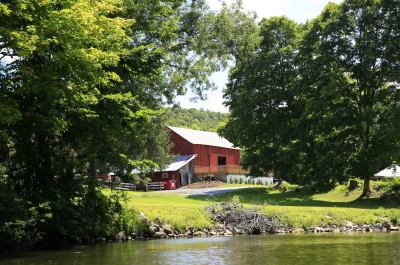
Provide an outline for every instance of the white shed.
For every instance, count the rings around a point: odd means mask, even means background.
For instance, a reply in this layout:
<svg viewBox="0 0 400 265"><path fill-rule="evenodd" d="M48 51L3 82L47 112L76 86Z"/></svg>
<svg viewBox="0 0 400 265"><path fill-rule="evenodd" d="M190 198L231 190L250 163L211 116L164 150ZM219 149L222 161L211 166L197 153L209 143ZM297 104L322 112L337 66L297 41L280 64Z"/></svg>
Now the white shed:
<svg viewBox="0 0 400 265"><path fill-rule="evenodd" d="M379 177L394 178L400 177L400 166L396 165L389 167L382 170L374 175L375 177Z"/></svg>

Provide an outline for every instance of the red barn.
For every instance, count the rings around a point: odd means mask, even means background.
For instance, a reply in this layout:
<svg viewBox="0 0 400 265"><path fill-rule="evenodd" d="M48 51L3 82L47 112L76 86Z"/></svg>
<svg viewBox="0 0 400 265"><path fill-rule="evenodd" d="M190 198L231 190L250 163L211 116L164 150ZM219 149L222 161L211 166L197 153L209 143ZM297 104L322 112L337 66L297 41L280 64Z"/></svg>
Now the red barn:
<svg viewBox="0 0 400 265"><path fill-rule="evenodd" d="M225 176L228 174L247 174L248 172L240 167L240 149L236 147L226 139L213 132L202 131L168 126L170 133L170 138L174 145L172 152L177 155L197 155L194 161L194 175L198 177L206 175Z"/></svg>

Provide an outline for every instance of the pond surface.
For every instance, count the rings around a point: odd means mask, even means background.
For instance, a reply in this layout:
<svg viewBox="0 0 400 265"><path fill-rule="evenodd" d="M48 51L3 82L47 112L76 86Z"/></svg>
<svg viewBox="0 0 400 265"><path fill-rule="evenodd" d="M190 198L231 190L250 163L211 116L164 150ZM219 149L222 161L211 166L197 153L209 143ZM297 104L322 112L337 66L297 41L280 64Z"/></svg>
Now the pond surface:
<svg viewBox="0 0 400 265"><path fill-rule="evenodd" d="M29 252L15 258L6 258L0 259L0 265L98 265L165 264L183 264L187 265L194 264L241 264L302 265L327 264L331 265L340 264L366 264L393 265L400 264L400 233L356 233L352 234L306 234L284 235L249 236L219 237L169 240L135 241L120 243L112 243L89 246L82 246L64 250L41 251Z"/></svg>

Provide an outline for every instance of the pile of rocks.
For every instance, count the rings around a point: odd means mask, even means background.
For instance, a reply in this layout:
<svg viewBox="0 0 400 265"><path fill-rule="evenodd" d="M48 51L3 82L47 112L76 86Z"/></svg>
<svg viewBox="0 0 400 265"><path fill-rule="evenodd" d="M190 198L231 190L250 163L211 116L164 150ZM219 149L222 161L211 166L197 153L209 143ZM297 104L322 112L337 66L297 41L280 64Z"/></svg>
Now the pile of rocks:
<svg viewBox="0 0 400 265"><path fill-rule="evenodd" d="M346 222L346 224L342 226L333 225L329 226L319 226L312 228L307 231L317 233L334 232L382 232L399 231L400 227L399 226L395 226L389 223L363 224L365 225L356 225L351 222ZM297 230L296 232L303 232L298 230Z"/></svg>
<svg viewBox="0 0 400 265"><path fill-rule="evenodd" d="M169 224L163 223L159 218L152 222L142 214L141 215L144 230L137 234L135 233L127 235L122 232L117 233L113 240L118 241L149 239L186 238L196 237L223 236L228 236L240 234L282 233L305 233L309 232L316 233L341 232L381 232L400 231L400 227L395 225L385 218L381 223L358 225L348 221L343 225L322 225L307 229L287 227L280 225L276 217L268 217L258 212L257 210L245 208L241 204L227 203L221 203L207 208L210 214L212 219L216 224L212 227L203 229L199 229L192 227L187 227L183 229L178 229ZM100 238L96 241L110 241L105 238Z"/></svg>
<svg viewBox="0 0 400 265"><path fill-rule="evenodd" d="M153 232L154 238L158 239L177 238L186 238L199 237L222 236L230 236L240 234L246 234L245 230L240 229L230 226L228 227L223 224L218 224L212 228L198 229L192 227L188 227L183 230L178 230L174 229L171 225L166 224L162 225L153 224L150 228ZM280 233L284 230L279 230ZM290 231L285 231L288 232Z"/></svg>

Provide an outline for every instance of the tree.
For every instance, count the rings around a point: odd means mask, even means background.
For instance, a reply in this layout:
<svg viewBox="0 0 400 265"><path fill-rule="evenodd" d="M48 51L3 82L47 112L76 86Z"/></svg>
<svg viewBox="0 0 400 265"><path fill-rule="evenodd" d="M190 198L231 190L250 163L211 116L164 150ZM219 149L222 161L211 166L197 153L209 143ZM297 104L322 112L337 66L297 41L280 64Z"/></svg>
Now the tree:
<svg viewBox="0 0 400 265"><path fill-rule="evenodd" d="M296 143L294 121L299 112L293 86L297 74L295 60L300 30L300 26L293 21L285 17L273 17L269 19L263 19L260 24L260 31L261 41L258 47L252 51L251 57L239 58L230 74L228 87L225 93L226 103L231 112L228 122L222 133L230 140L237 145L245 148L244 165L250 167L253 174L262 175L270 171L274 171L276 175L288 179L291 175L293 161L290 154Z"/></svg>
<svg viewBox="0 0 400 265"><path fill-rule="evenodd" d="M400 35L399 16L400 7L396 1L359 1L347 0L342 5L329 4L319 17L311 23L303 41L301 50L303 98L307 101L307 109L304 116L308 122L308 130L312 136L308 142L316 153L315 162L329 169L320 173L327 175L340 176L356 176L364 179L363 195L368 195L370 191L369 179L374 173L394 162L399 161L400 127L398 123L400 111L398 104L399 96L399 67L400 63L399 48Z"/></svg>
<svg viewBox="0 0 400 265"><path fill-rule="evenodd" d="M208 10L203 1L165 0L120 0L62 0L58 1L2 1L0 5L0 89L0 141L1 153L0 164L6 166L0 180L29 209L37 209L38 215L31 218L44 222L34 227L39 238L44 234L44 240L58 240L73 241L92 238L113 228L113 217L121 208L111 203L97 188L94 177L98 172L115 169L128 173L134 167L161 167L168 162L168 143L160 117L164 103L173 101L175 95L184 93L189 84L201 98L203 91L213 87L207 76L224 66L228 57L222 35L213 33L218 14ZM0 234L5 226L0 222Z"/></svg>
<svg viewBox="0 0 400 265"><path fill-rule="evenodd" d="M174 108L167 108L164 115L165 123L170 126L187 128L206 131L211 131L215 132L218 128L222 127L228 116L228 114L216 112L194 109L185 109L176 107Z"/></svg>
<svg viewBox="0 0 400 265"><path fill-rule="evenodd" d="M244 161L247 165L263 173L269 169L273 169L285 177L295 176L296 180L305 183L315 183L326 188L351 176L364 178L364 195L369 195L369 179L374 173L390 164L399 161L400 132L398 123L399 115L399 29L399 6L397 2L389 0L373 1L367 0L363 1L349 0L339 5L329 3L320 16L305 25L304 33L298 39L294 33L287 35L281 33L296 32L287 22L271 28L270 35L267 25L272 25L279 20L264 21L260 26L262 41L258 49L252 51L252 55L247 59L238 60L232 72L226 93L227 103L231 110L232 114L223 133L236 144L245 148L246 154ZM271 42L278 45L264 45Z"/></svg>

